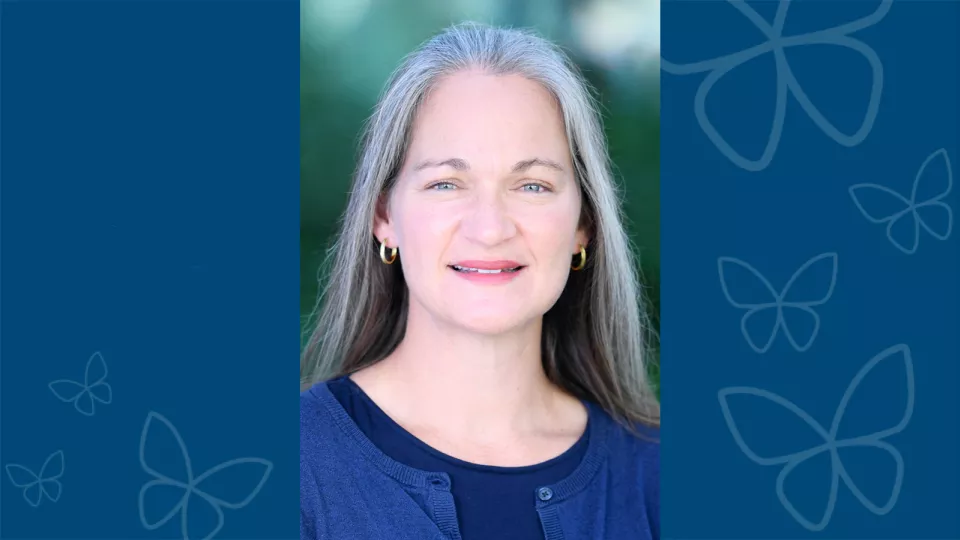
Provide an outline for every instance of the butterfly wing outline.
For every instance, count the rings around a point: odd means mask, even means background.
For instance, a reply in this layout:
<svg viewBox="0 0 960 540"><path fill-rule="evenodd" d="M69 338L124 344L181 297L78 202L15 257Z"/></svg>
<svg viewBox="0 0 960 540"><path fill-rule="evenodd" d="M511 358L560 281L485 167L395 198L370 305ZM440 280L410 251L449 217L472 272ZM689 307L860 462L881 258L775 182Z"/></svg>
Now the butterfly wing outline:
<svg viewBox="0 0 960 540"><path fill-rule="evenodd" d="M14 486L22 489L24 498L29 505L33 507L39 506L42 495L42 491L39 485L39 477L31 470L19 464L7 464L5 469L9 478Z"/></svg>
<svg viewBox="0 0 960 540"><path fill-rule="evenodd" d="M832 252L818 255L810 259L797 269L784 287L779 296L781 300L781 319L780 324L786 338L794 349L799 352L805 352L811 347L818 334L820 326L820 316L813 308L821 305L830 300L835 288L838 270L838 254ZM829 281L826 286L826 290L809 300L791 300L791 294L798 279L805 275L807 271L816 266L829 265L831 270ZM795 331L791 331L788 321L787 313L794 315L804 315L810 318L813 323L812 330L805 340L799 343L795 337Z"/></svg>
<svg viewBox="0 0 960 540"><path fill-rule="evenodd" d="M63 452L58 450L50 455L45 461L43 465L39 476L40 482L39 481L40 488L44 495L52 502L57 502L62 494L62 485L59 480L63 475L65 471L65 460Z"/></svg>
<svg viewBox="0 0 960 540"><path fill-rule="evenodd" d="M61 379L50 382L48 386L54 395L63 402L72 403L78 412L86 416L93 416L95 412L95 400L107 405L112 402L112 389L106 381L107 373L107 366L100 352L96 352L89 358L85 367L84 383L81 383L67 379Z"/></svg>
<svg viewBox="0 0 960 540"><path fill-rule="evenodd" d="M95 352L88 360L85 370L85 384L92 399L104 404L110 404L112 401L112 388L106 381L108 374L107 365L100 352Z"/></svg>
<svg viewBox="0 0 960 540"><path fill-rule="evenodd" d="M942 200L949 194L952 188L952 169L946 149L939 149L926 158L918 171L914 181L909 199L889 188L878 184L868 183L860 183L850 186L848 190L857 208L868 221L874 224L886 224L886 234L889 241L899 250L909 256L917 251L919 244L921 227L937 240L946 240L952 232L953 216L951 207ZM917 201L918 192L925 178L930 178L925 173L928 166L938 157L944 161L946 176L946 187L942 192L924 201ZM943 230L938 230L923 219L922 214L936 211L942 212L946 219ZM894 210L882 209L873 203L878 198L893 206ZM908 237L904 238L897 231L904 231Z"/></svg>
<svg viewBox="0 0 960 540"><path fill-rule="evenodd" d="M735 307L747 310L741 320L741 331L749 346L756 352L761 354L767 352L772 345L782 321L779 302L779 295L765 277L749 263L732 257L719 257L718 262L718 270L723 293L729 303ZM745 270L754 277L755 281L763 285L770 298L770 302L754 302L743 299L738 299L736 294L730 289L728 282L728 272L735 267L739 267ZM751 334L748 324L751 319L757 315L771 309L775 310L775 319L769 331L755 339Z"/></svg>
<svg viewBox="0 0 960 540"><path fill-rule="evenodd" d="M795 271L781 292L777 292L766 278L750 264L738 259L722 256L718 261L718 268L722 290L728 301L735 307L748 310L741 320L741 330L749 346L756 352L762 354L769 350L776 337L778 330L782 328L787 339L793 348L799 352L805 352L810 348L818 333L820 325L820 317L813 308L827 302L831 297L835 287L838 267L836 253L823 253L810 259ZM763 285L771 300L759 303L738 299L736 294L730 288L728 272L737 266L745 270ZM830 279L823 292L811 299L795 300L790 299L796 282L811 268L828 263L831 269ZM802 342L796 339L796 332L791 332L787 322L786 313L808 316L813 322L811 333ZM771 309L775 310L773 322L768 334L766 331L758 338L751 333L749 323L754 317Z"/></svg>
<svg viewBox="0 0 960 540"><path fill-rule="evenodd" d="M63 402L74 404L87 390L83 384L67 379L59 379L49 383L48 386L55 396Z"/></svg>
<svg viewBox="0 0 960 540"><path fill-rule="evenodd" d="M766 390L750 387L731 387L720 390L718 396L725 421L738 447L751 461L764 466L783 465L776 482L776 493L784 507L799 524L812 531L821 531L828 525L835 509L840 480L865 508L877 515L885 515L896 505L902 485L904 474L904 461L899 451L883 439L903 431L912 418L915 396L912 357L909 347L902 343L888 348L876 355L863 366L850 382L836 410L829 431L825 430L815 419L787 399ZM800 419L824 441L808 449L788 454L772 456L761 456L747 443L740 430L728 404L730 396L745 395L765 400L777 405ZM864 380L881 362L901 359L904 367L904 380L907 396L903 414L893 426L869 434L838 439L845 412ZM800 512L790 499L785 489L786 480L799 466L823 452L830 452L831 469L827 502L823 515L818 519L809 519ZM865 495L843 465L842 456L844 449L853 447L874 449L883 452L892 459L896 467L889 498L878 504Z"/></svg>
<svg viewBox="0 0 960 540"><path fill-rule="evenodd" d="M847 188L855 204L863 216L870 222L874 224L886 224L886 234L889 241L899 250L906 254L912 254L916 251L919 239L919 226L916 222L916 217L913 212L913 206L912 202L895 191L882 185L867 183L859 183ZM899 226L913 227L912 239L904 243L897 239L898 235L894 234L894 229ZM892 204L895 209L891 212L873 205L871 196L886 200L887 204ZM911 222L900 222L905 219Z"/></svg>
<svg viewBox="0 0 960 540"><path fill-rule="evenodd" d="M738 52L708 60L686 64L676 64L661 57L661 68L671 74L680 75L709 72L698 88L694 98L694 114L704 133L723 155L736 165L746 170L753 172L765 169L772 161L781 137L786 111L787 85L782 77L777 77L775 109L767 142L760 157L756 159L747 158L734 148L712 123L706 109L706 101L712 89L723 77L740 66L775 49L774 41L770 39L773 31L769 24L751 6L739 1L732 1L729 3L762 31L768 37L767 41ZM785 7L781 4L778 13Z"/></svg>
<svg viewBox="0 0 960 540"><path fill-rule="evenodd" d="M939 240L946 240L952 232L953 216L951 207L942 200L948 196L952 189L953 178L951 164L946 149L941 148L928 156L921 166L915 178L911 193L917 223L924 228L930 235ZM946 178L946 186L943 191L926 200L918 201L919 190L923 183L924 179L930 177L924 174L929 165L938 158L942 160L945 168ZM923 214L935 210L943 212L946 218L946 224L943 230L936 230L923 218Z"/></svg>
<svg viewBox="0 0 960 540"><path fill-rule="evenodd" d="M814 532L822 531L829 523L835 510L839 489L839 477L836 453L824 445L801 454L798 458L790 461L781 470L776 479L776 494L781 503L790 515L805 528ZM817 521L809 519L794 505L786 491L786 481L797 468L821 453L830 451L831 467L826 505L823 513Z"/></svg>
<svg viewBox="0 0 960 540"><path fill-rule="evenodd" d="M233 510L242 508L248 505L263 488L273 469L273 465L270 461L260 458L246 457L227 461L213 467L196 478L195 485L195 491L202 496L206 497L218 506ZM208 479L222 477L240 471L240 469L252 470L258 479L252 487L239 492L227 492L214 494L205 487L205 483Z"/></svg>
<svg viewBox="0 0 960 540"><path fill-rule="evenodd" d="M802 409L782 396L763 389L751 387L730 387L719 390L718 397L726 424L740 450L752 461L762 466L783 465L776 482L776 493L783 506L799 524L812 531L822 530L829 522L835 509L838 487L836 467L832 467L830 477L823 482L829 486L824 514L815 521L804 516L791 501L784 488L786 480L797 467L823 452L831 451L832 445L829 434L818 422ZM791 413L814 431L823 442L812 447L786 454L771 456L760 456L745 440L729 407L729 401L731 396L750 396L770 402Z"/></svg>
<svg viewBox="0 0 960 540"><path fill-rule="evenodd" d="M22 488L24 498L31 507L38 507L44 495L52 502L57 502L62 492L62 486L59 481L64 472L64 456L62 451L58 450L47 457L38 475L26 467L18 464L7 464L5 469L11 482L15 487Z"/></svg>
<svg viewBox="0 0 960 540"><path fill-rule="evenodd" d="M850 447L871 448L886 452L895 463L896 469L889 499L881 504L877 504L863 493L843 465L842 460L842 452L835 457L839 476L847 487L865 508L877 515L885 515L896 505L902 485L904 472L904 464L902 456L896 448L883 440L904 430L911 420L914 408L915 394L912 353L906 344L898 344L883 350L868 361L854 377L848 386L839 404L832 423L830 433L831 439L836 440L835 446L839 449ZM898 359L903 362L906 399L903 413L894 425L870 434L844 438L839 438L844 415L852 399L856 397L858 389L870 373L884 361L891 362Z"/></svg>
<svg viewBox="0 0 960 540"><path fill-rule="evenodd" d="M166 524L179 512L186 516L186 508L192 488L193 478L192 467L185 443L178 431L168 419L158 413L151 411L148 415L141 433L139 449L139 460L144 471L155 478L141 486L138 498L138 506L141 523L147 530L154 530ZM147 452L147 442L152 430L160 430L175 440L179 452L179 456L185 471L185 478L172 478L154 468L148 463ZM147 514L147 500L152 493L171 490L181 492L179 501L158 519L151 519ZM184 538L188 537L186 525L186 517L183 517L181 527Z"/></svg>
<svg viewBox="0 0 960 540"><path fill-rule="evenodd" d="M874 25L884 18L892 5L892 0L883 0L874 12L857 20L830 28L794 36L783 37L782 33L790 1L781 0L772 25L743 0L727 1L750 21L769 39L765 42L738 52L708 60L684 64L677 64L661 58L661 68L671 74L680 75L709 72L698 88L694 101L695 115L705 134L724 156L736 165L748 171L756 172L767 168L772 161L780 141L785 121L788 94L792 93L812 121L828 136L839 144L850 147L860 144L872 129L878 112L883 83L882 65L875 51L859 40L848 36L852 33ZM803 45L833 45L848 48L862 55L871 67L872 84L864 118L859 128L851 135L844 134L820 112L803 90L790 68L783 52L785 48ZM717 82L740 65L769 52L774 52L776 69L776 98L773 118L767 142L760 157L755 160L745 157L734 149L719 132L706 114L706 99Z"/></svg>
<svg viewBox="0 0 960 540"><path fill-rule="evenodd" d="M169 521L179 512L181 531L185 540L190 539L188 510L191 502L195 500L191 495L206 502L215 514L215 525L202 537L208 539L213 538L222 528L224 524L223 508L234 509L242 508L250 503L260 491L271 473L273 464L267 460L249 457L230 460L215 466L194 478L189 456L182 438L174 426L164 416L152 411L148 416L141 435L140 450L141 465L146 472L155 478L141 488L138 504L142 525L149 530L157 529ZM180 450L186 471L186 479L174 479L158 471L149 465L146 455L146 443L150 429L160 429L173 436ZM146 508L146 500L152 490L171 489L181 491L179 501L159 519L152 520L147 517ZM217 481L229 475L252 469L257 475L257 481L248 491L223 493L217 492Z"/></svg>

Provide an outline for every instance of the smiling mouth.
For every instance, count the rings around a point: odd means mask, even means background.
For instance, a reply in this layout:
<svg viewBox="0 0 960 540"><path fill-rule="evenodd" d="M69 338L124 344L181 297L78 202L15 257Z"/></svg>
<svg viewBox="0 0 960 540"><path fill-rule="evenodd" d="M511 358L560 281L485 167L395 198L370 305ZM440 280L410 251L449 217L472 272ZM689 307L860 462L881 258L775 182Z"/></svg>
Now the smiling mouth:
<svg viewBox="0 0 960 540"><path fill-rule="evenodd" d="M524 268L523 266L519 266L511 268L495 269L482 269L467 267L456 265L449 265L449 267L455 271L462 273L491 274L514 273Z"/></svg>

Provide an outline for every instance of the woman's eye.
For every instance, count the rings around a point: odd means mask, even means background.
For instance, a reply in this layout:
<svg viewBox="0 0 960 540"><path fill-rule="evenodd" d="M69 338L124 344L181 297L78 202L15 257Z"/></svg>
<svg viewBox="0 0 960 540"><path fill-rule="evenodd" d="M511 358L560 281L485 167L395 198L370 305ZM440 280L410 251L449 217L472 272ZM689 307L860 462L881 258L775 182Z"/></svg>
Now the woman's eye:
<svg viewBox="0 0 960 540"><path fill-rule="evenodd" d="M450 190L457 188L453 183L449 182L438 182L431 185L429 189L441 191Z"/></svg>
<svg viewBox="0 0 960 540"><path fill-rule="evenodd" d="M533 183L529 183L531 184L526 184L522 186L522 190L534 193L543 193L549 191L549 188L541 184Z"/></svg>

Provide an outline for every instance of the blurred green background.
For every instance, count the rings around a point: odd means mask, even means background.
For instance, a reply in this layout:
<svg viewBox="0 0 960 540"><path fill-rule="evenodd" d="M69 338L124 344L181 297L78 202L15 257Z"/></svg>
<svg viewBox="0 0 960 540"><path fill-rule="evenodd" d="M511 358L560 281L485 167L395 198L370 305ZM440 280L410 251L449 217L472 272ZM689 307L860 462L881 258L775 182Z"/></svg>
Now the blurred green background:
<svg viewBox="0 0 960 540"><path fill-rule="evenodd" d="M305 323L318 295L318 269L345 203L358 149L361 124L370 113L383 84L404 55L449 24L469 20L516 27L529 27L561 45L580 67L597 92L615 171L624 188L629 230L639 253L653 327L659 333L659 0L301 0L301 320Z"/></svg>

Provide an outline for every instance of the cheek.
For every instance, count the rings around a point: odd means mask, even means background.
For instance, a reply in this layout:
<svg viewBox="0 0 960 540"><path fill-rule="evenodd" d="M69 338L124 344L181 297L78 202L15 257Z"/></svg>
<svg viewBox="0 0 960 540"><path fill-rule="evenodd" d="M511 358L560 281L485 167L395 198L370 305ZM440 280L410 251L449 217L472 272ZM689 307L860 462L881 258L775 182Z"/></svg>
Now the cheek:
<svg viewBox="0 0 960 540"><path fill-rule="evenodd" d="M404 207L402 215L409 216L400 223L399 230L399 237L401 252L409 255L406 267L411 269L430 266L441 260L449 243L451 232L455 230L458 218L456 213L435 204L431 205L419 204L409 204Z"/></svg>
<svg viewBox="0 0 960 540"><path fill-rule="evenodd" d="M573 245L579 220L572 216L577 216L577 209L568 204L561 207L539 209L535 212L530 212L523 218L523 229L531 247L541 261L545 258L552 260L566 260L572 255Z"/></svg>

